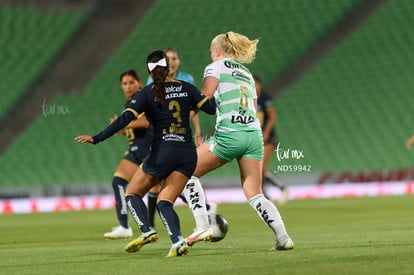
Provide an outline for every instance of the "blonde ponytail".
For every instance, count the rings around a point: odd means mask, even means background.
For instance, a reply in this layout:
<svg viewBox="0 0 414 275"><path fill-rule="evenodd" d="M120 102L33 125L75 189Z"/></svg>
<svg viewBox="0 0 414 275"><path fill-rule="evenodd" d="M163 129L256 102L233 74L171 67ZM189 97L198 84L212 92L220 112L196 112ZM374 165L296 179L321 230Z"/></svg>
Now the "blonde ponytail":
<svg viewBox="0 0 414 275"><path fill-rule="evenodd" d="M257 49L257 45L259 41L259 39L250 40L249 38L241 34L234 32L230 31L226 33L217 35L213 40L212 43L222 49L226 55L238 62L243 63L251 63L255 58L256 53Z"/></svg>

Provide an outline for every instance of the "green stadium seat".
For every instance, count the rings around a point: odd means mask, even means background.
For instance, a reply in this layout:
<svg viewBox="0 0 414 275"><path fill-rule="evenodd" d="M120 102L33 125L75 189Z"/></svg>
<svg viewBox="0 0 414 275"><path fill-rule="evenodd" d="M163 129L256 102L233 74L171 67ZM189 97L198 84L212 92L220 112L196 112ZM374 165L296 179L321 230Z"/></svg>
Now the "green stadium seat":
<svg viewBox="0 0 414 275"><path fill-rule="evenodd" d="M404 148L404 142L412 133L412 89L413 85L412 70L410 63L414 41L407 31L414 27L414 20L408 11L412 9L414 4L408 1L393 1L387 3L338 48L313 69L301 80L277 99L280 113L286 112L295 113L295 117L291 119L288 132L284 123L279 126L280 137L289 141L289 135L312 136L312 129L304 127L299 122L305 120L315 123L314 119L326 126L318 129L319 139L309 139L304 145L311 155L318 155L326 146L333 150L315 162L315 165L323 170L355 171L385 169L394 169L410 167L412 162ZM284 103L296 100L296 105L291 105L285 110L281 109ZM310 95L305 97L304 92Z"/></svg>
<svg viewBox="0 0 414 275"><path fill-rule="evenodd" d="M259 49L255 62L248 66L251 71L260 75L265 83L274 77L328 31L351 9L363 0L338 1L328 4L322 0L297 1L287 0L276 1L266 0L255 2L244 0L220 2L195 0L196 1L160 0L155 3L106 65L97 74L85 88L82 95L56 99L49 104L64 105L70 107L70 116L41 116L8 149L2 156L0 166L7 161L11 167L16 167L10 174L17 173L21 167L29 167L32 174L26 174L20 178L15 175L7 176L0 184L6 186L14 184L11 179L18 180L20 185L30 185L27 179L32 179L33 184L41 184L47 186L71 184L76 185L91 183L108 184L115 168L127 147L125 139L121 137L115 137L97 146L75 144L73 136L85 133L94 134L108 123L108 118L123 109L124 99L119 87L118 77L121 72L129 68L137 69L145 81L147 74L144 66L146 55L155 48L175 47L180 51L182 63L181 70L193 73L196 83L200 88L204 66L211 62L209 54L209 44L214 35L224 31L233 30L254 37L260 38ZM278 128L282 142L288 147L304 149L319 170L331 169L330 161L318 162L336 146L323 130L325 125L335 122L325 122L318 114L314 114L314 107L303 104L311 97L308 88L318 88L318 83L306 82L306 76L304 81L295 86L307 89L303 91L293 88L278 99L277 108L280 120ZM234 176L235 162L210 174L206 177ZM28 150L32 151L35 159L15 158L15 152L24 152ZM325 97L331 97L329 89L335 84L323 79L325 89L321 89ZM202 120L204 132L212 132L212 118ZM154 30L154 22L174 22L174 27L161 27ZM36 18L39 22L39 28L44 28L48 23ZM73 24L72 31L83 17L79 15ZM320 108L326 118L331 111L324 108ZM66 19L72 22L73 17L69 14L62 24L68 24ZM330 144L328 148L322 148L317 142ZM49 37L59 33L44 30ZM318 91L312 91L312 98L318 98ZM214 14L214 25L211 20L206 14ZM49 23L61 18L58 13ZM39 143L28 145L31 138ZM51 59L45 56L44 66ZM341 79L332 71L332 78ZM303 129L305 133L298 133L298 129ZM336 158L342 157L339 153L335 153ZM338 108L333 102L332 109ZM313 142L310 146L306 146L307 142ZM307 120L310 114L313 121ZM240 20L248 17L252 20ZM62 38L60 46L65 43ZM198 24L188 24L194 21Z"/></svg>
<svg viewBox="0 0 414 275"><path fill-rule="evenodd" d="M0 45L0 72L2 76L2 88L8 91L8 97L3 97L0 103L0 117L4 115L31 83L42 71L45 67L55 56L59 50L84 20L84 15L80 12L61 13L49 12L40 12L35 8L31 6L14 6L12 7L0 7L0 24L1 28Z"/></svg>

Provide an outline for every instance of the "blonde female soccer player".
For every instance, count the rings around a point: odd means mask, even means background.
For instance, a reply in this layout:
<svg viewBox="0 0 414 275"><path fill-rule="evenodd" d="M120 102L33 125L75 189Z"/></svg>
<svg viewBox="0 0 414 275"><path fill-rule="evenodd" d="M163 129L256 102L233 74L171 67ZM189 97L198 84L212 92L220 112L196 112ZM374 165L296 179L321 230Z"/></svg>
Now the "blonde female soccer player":
<svg viewBox="0 0 414 275"><path fill-rule="evenodd" d="M245 36L231 31L216 36L212 41L210 47L211 58L213 62L205 68L202 93L208 97L215 99L217 106L217 116L214 135L208 141L197 148L198 160L196 170L184 189L184 193L196 220L196 230L186 239L189 246L201 240L209 241L212 237L212 232L209 228L207 213L204 202L204 194L200 183L197 178L235 159L238 163L242 188L247 200L260 217L274 232L276 239L276 243L271 249L276 250L288 250L294 248L294 243L287 233L284 223L276 206L263 195L262 188L263 138L260 124L256 116L256 110L257 98L253 76L243 63L251 63L255 56L258 40L251 40Z"/></svg>

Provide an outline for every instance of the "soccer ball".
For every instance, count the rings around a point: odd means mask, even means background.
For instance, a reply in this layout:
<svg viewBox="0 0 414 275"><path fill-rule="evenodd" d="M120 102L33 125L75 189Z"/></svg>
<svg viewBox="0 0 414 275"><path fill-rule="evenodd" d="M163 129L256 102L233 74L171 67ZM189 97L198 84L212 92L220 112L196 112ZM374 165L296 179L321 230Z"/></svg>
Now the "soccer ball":
<svg viewBox="0 0 414 275"><path fill-rule="evenodd" d="M226 235L228 231L228 223L222 215L214 213L211 213L208 215L210 226L213 232L213 239L211 239L211 242L217 242L223 239Z"/></svg>

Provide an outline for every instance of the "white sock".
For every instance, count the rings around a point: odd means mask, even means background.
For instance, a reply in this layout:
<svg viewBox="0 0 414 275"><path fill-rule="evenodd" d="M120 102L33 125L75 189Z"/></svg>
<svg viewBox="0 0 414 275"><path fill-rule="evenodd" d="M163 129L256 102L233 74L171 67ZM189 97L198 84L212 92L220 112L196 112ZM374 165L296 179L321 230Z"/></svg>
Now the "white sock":
<svg viewBox="0 0 414 275"><path fill-rule="evenodd" d="M284 224L280 214L276 207L272 202L265 198L263 194L260 194L253 197L249 200L249 204L256 210L258 214L265 223L272 229L276 236L277 240L281 242L289 238Z"/></svg>
<svg viewBox="0 0 414 275"><path fill-rule="evenodd" d="M183 191L185 198L190 209L193 213L196 223L196 230L204 230L209 228L208 216L207 211L204 191L200 182L197 177L192 176L188 181Z"/></svg>

